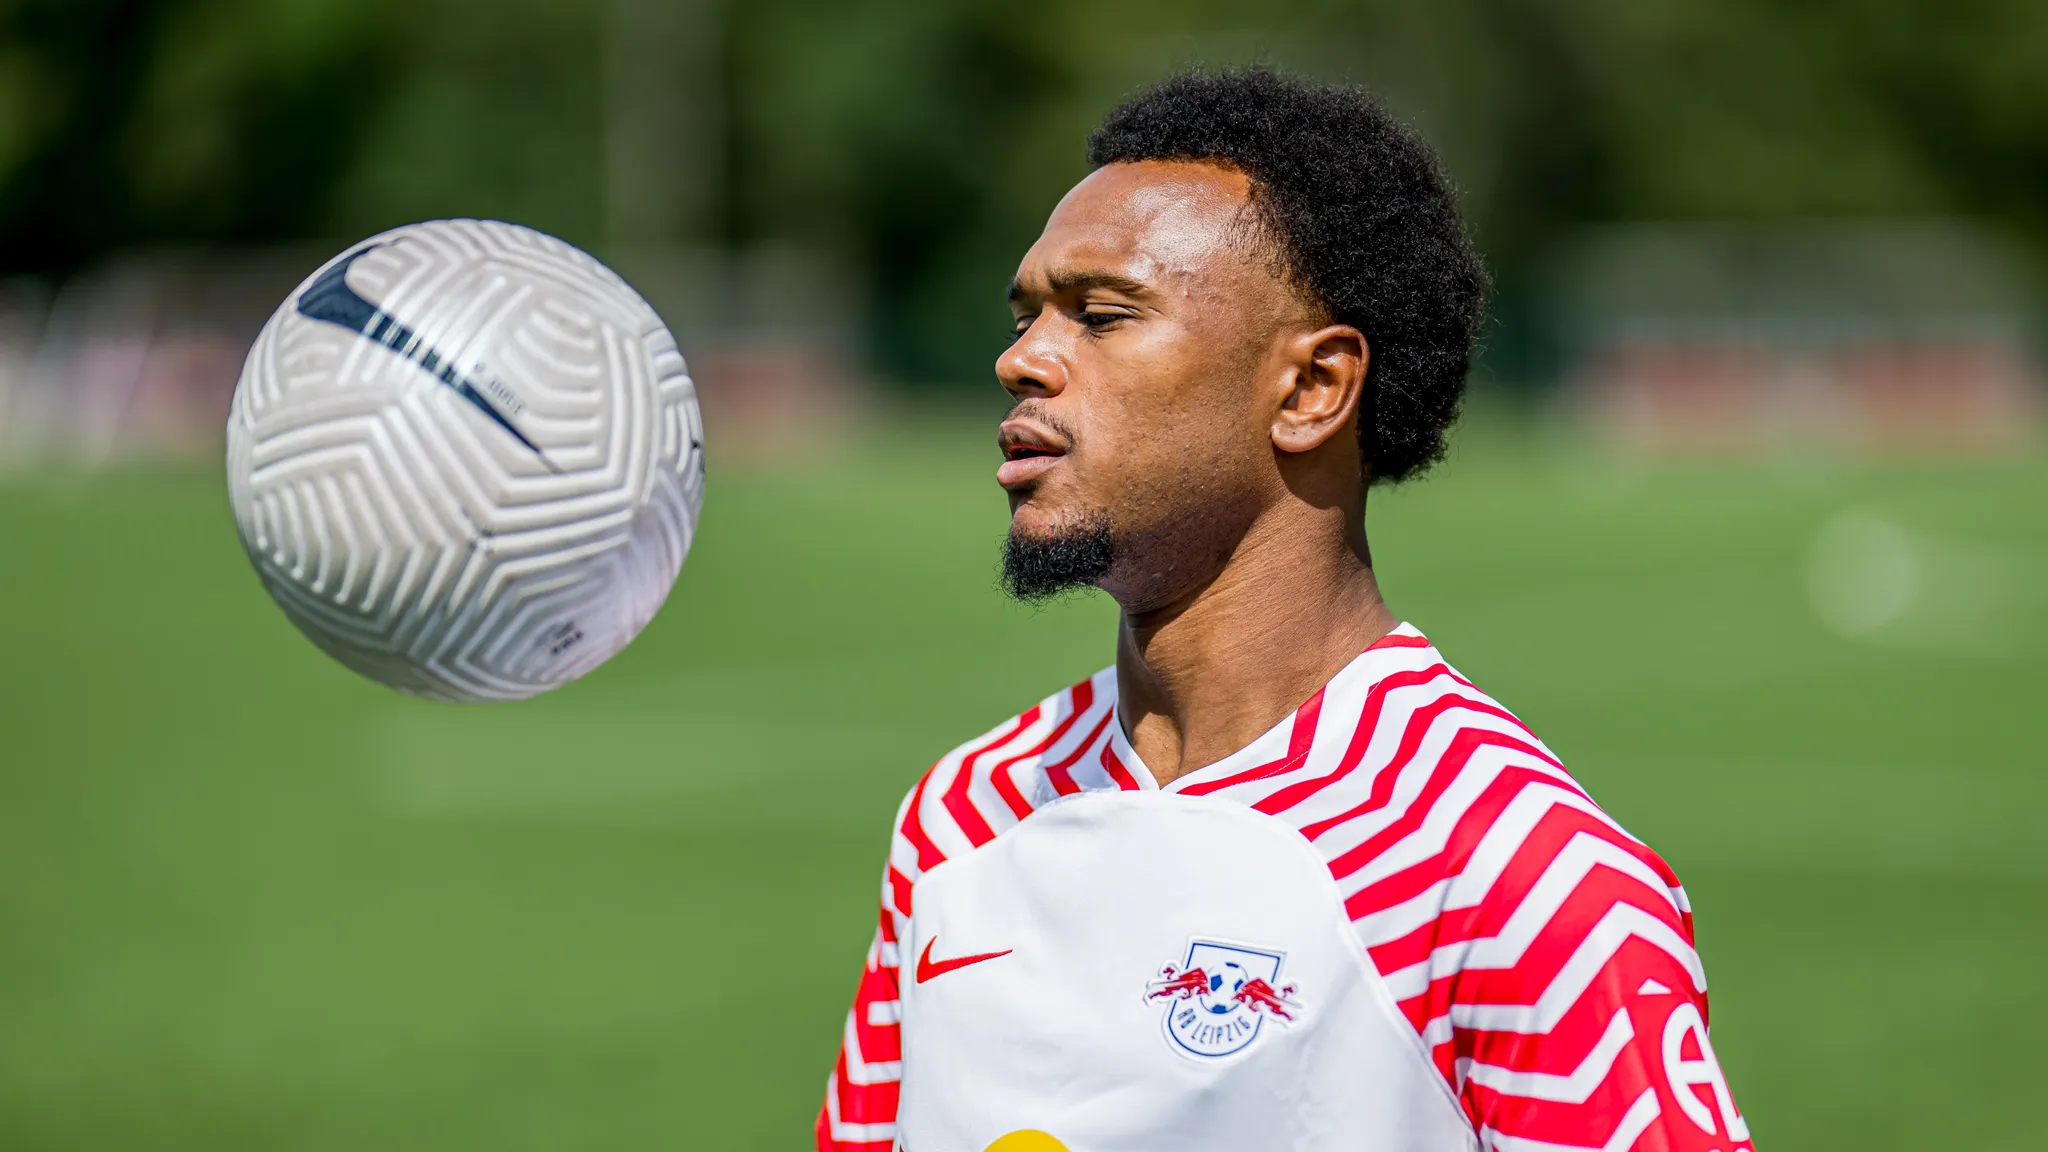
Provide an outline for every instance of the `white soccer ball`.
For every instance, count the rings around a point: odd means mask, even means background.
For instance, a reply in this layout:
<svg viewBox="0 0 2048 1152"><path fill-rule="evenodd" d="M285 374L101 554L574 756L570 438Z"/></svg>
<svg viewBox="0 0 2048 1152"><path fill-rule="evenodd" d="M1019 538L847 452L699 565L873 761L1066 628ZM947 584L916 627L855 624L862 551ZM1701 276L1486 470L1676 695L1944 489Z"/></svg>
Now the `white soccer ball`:
<svg viewBox="0 0 2048 1152"><path fill-rule="evenodd" d="M241 538L266 589L305 636L349 668L402 691L444 701L494 701L529 697L579 677L621 650L660 609L690 548L703 490L702 429L694 388L673 338L651 307L609 268L560 240L514 224L453 219L401 227L346 250L300 285L268 321L251 349L234 397L227 434L229 491Z"/></svg>

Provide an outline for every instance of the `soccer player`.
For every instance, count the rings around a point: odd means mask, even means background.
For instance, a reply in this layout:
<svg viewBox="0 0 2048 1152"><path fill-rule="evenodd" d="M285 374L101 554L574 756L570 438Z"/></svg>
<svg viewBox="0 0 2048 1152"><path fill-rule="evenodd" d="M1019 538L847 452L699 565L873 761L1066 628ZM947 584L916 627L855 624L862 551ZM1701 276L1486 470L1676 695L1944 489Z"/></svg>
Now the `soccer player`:
<svg viewBox="0 0 2048 1152"><path fill-rule="evenodd" d="M1462 393L1486 282L1430 148L1364 93L1255 71L1175 77L1117 107L1088 141L1092 172L1060 201L1010 286L1015 338L995 368L1015 404L998 431L1012 522L1003 562L1009 588L1028 600L1092 584L1121 606L1115 665L1045 699L939 759L903 801L882 882L879 922L816 1130L820 1149L876 1152L1369 1150L1750 1149L1749 1136L1708 1038L1706 986L1684 890L1665 863L1597 806L1548 748L1381 601L1366 537L1367 488L1412 477L1440 457Z"/></svg>

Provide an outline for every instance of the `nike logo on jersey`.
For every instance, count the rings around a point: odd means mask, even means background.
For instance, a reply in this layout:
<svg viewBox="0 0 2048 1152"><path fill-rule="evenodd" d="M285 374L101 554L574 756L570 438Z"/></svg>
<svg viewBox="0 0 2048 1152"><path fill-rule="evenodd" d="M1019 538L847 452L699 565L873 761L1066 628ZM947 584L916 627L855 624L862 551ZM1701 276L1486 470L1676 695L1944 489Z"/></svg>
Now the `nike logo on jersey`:
<svg viewBox="0 0 2048 1152"><path fill-rule="evenodd" d="M975 964L1009 955L1013 950L968 955L934 962L932 958L932 950L936 943L936 935L928 941L919 959L915 973L915 983L922 984L935 977Z"/></svg>
<svg viewBox="0 0 2048 1152"><path fill-rule="evenodd" d="M439 350L422 342L415 332L354 291L347 283L346 271L358 259L379 245L371 244L348 255L326 270L300 296L295 309L307 318L344 327L382 345L419 366L461 396L554 470L539 447L513 425L507 416L485 394L486 389L505 394L516 408L517 403L501 385L482 387L458 370Z"/></svg>

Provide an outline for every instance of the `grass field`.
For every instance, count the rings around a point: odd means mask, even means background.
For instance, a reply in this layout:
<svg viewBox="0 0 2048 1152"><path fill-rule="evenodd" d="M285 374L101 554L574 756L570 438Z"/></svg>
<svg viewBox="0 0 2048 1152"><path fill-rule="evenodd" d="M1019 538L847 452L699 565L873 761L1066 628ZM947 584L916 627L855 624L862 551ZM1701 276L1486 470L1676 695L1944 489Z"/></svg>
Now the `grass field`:
<svg viewBox="0 0 2048 1152"><path fill-rule="evenodd" d="M584 682L525 705L470 710L411 701L351 677L293 633L246 569L212 470L0 482L0 1149L17 1150L789 1149L803 1147L869 933L887 821L907 784L942 750L1109 660L1112 607L1096 597L1033 613L998 597L991 565L1004 520L986 428L934 424L798 470L714 469L700 539L668 608L634 647ZM1691 890L1713 987L1716 1044L1765 1148L2003 1150L2035 1146L2048 1014L2048 766L2036 740L2048 677L2048 461L1633 468L1583 458L1508 425L1478 426L1440 476L1376 499L1369 518L1389 600L1478 682L1524 716L1617 816L1671 859Z"/></svg>

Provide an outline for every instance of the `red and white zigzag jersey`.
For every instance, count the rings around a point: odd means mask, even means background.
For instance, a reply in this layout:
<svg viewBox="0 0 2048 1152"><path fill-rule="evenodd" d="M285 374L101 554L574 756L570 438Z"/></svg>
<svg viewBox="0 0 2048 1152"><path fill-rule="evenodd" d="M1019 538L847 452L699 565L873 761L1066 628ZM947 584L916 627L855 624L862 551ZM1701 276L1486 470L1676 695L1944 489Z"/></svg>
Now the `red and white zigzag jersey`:
<svg viewBox="0 0 2048 1152"><path fill-rule="evenodd" d="M1095 1152L1251 1148L1553 1152L1571 1148L1737 1152L1752 1145L1707 1036L1705 983L1684 891L1665 863L1597 807L1544 745L1405 624L1356 658L1295 712L1242 751L1160 788L1134 754L1117 720L1113 669L1074 685L940 759L903 802L884 878L878 927L815 1132L824 1152L981 1152L993 1145Z"/></svg>

